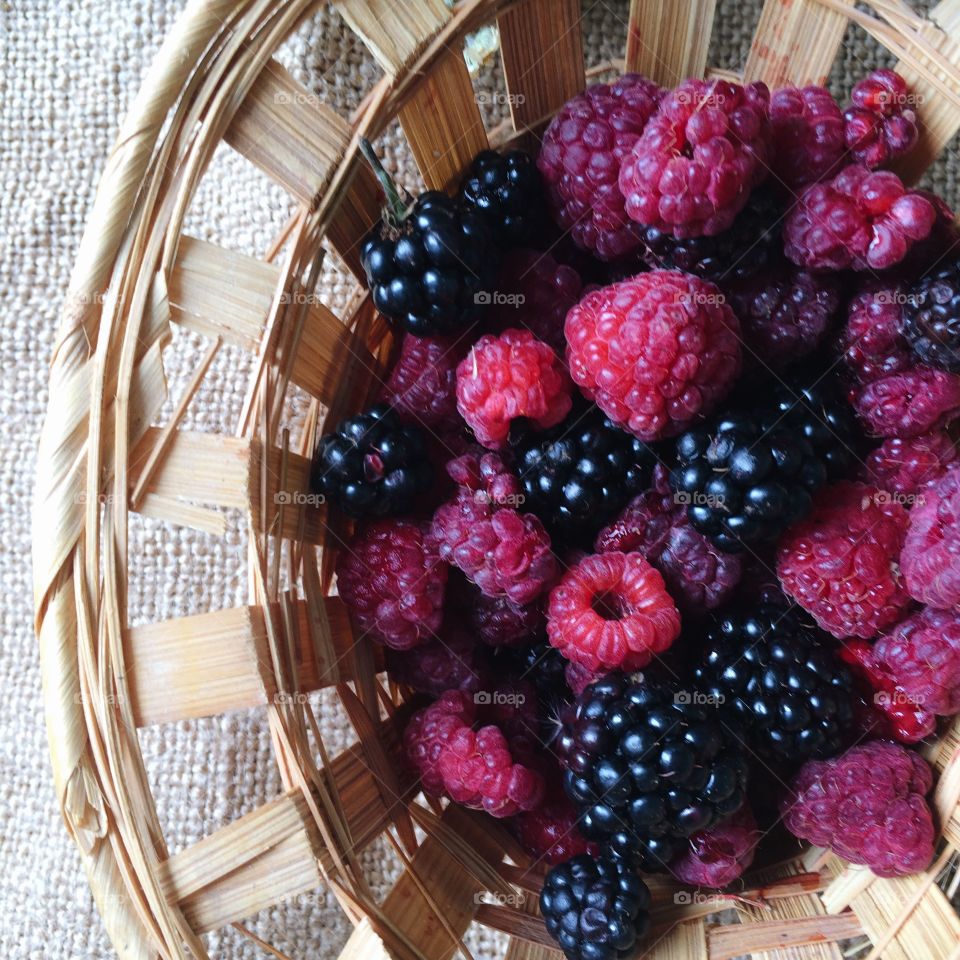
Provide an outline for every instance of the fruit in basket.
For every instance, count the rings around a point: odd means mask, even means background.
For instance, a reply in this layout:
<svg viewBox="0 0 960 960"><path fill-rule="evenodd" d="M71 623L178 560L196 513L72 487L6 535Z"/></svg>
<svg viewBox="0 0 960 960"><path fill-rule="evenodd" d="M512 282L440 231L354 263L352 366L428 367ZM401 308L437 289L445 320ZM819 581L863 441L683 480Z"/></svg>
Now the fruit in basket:
<svg viewBox="0 0 960 960"><path fill-rule="evenodd" d="M699 80L690 78L665 95L620 167L619 185L625 199L627 213L635 222L683 237L720 234L732 225L736 216L746 205L754 187L767 176L770 150L769 92L762 82L744 86L725 80Z"/></svg>
<svg viewBox="0 0 960 960"><path fill-rule="evenodd" d="M711 412L731 388L740 370L739 323L718 288L709 282L673 271L654 270L591 292L568 313L565 326L570 374L583 393L597 404L610 419L647 442L678 434L696 418Z"/></svg>
<svg viewBox="0 0 960 960"><path fill-rule="evenodd" d="M846 144L853 159L873 169L889 165L893 160L909 151L917 142L919 135L916 113L912 108L912 100L904 78L891 69L878 69L856 83L851 94L851 104L844 113L844 135Z"/></svg>
<svg viewBox="0 0 960 960"><path fill-rule="evenodd" d="M913 353L920 363L955 373L960 372L960 261L953 261L939 267L930 275L921 279L906 291L902 307L902 329Z"/></svg>
<svg viewBox="0 0 960 960"><path fill-rule="evenodd" d="M845 325L840 338L840 346L849 377L856 385L863 386L889 375L909 370L914 364L907 344L901 332L902 312L905 291L902 285L892 282L871 280L856 292L847 307Z"/></svg>
<svg viewBox="0 0 960 960"><path fill-rule="evenodd" d="M907 588L913 598L932 607L950 609L960 604L960 468L953 467L918 495L918 501L911 510L900 562Z"/></svg>
<svg viewBox="0 0 960 960"><path fill-rule="evenodd" d="M853 406L867 433L873 436L911 438L942 428L960 415L960 375L918 365L878 378L855 392L853 396Z"/></svg>
<svg viewBox="0 0 960 960"><path fill-rule="evenodd" d="M556 864L582 854L589 854L596 848L582 837L577 826L577 810L562 790L549 796L537 810L517 814L508 822L511 831L525 851L538 863Z"/></svg>
<svg viewBox="0 0 960 960"><path fill-rule="evenodd" d="M479 318L495 285L498 251L481 216L440 191L426 191L413 200L400 194L378 161L369 143L362 141L362 149L380 181L387 199L381 219L361 246L361 260L376 309L408 332L420 337L450 334L466 329Z"/></svg>
<svg viewBox="0 0 960 960"><path fill-rule="evenodd" d="M942 429L914 438L888 438L877 448L870 453L865 462L865 478L867 482L881 489L902 497L911 498L918 494L932 481L937 480L958 457L957 447L952 438Z"/></svg>
<svg viewBox="0 0 960 960"><path fill-rule="evenodd" d="M463 428L456 406L456 368L466 349L451 338L433 337L419 338L406 333L402 341L400 353L384 386L383 399L393 407L402 420L438 431Z"/></svg>
<svg viewBox="0 0 960 960"><path fill-rule="evenodd" d="M693 834L686 842L686 847L670 864L670 872L680 881L691 885L722 888L736 881L753 862L757 846L762 836L752 812L745 804L738 812L707 829Z"/></svg>
<svg viewBox="0 0 960 960"><path fill-rule="evenodd" d="M846 151L844 121L840 107L827 88L816 85L809 85L803 88L789 87L777 89L771 95L770 108L773 148L773 169L777 180L793 191L831 176L839 171Z"/></svg>

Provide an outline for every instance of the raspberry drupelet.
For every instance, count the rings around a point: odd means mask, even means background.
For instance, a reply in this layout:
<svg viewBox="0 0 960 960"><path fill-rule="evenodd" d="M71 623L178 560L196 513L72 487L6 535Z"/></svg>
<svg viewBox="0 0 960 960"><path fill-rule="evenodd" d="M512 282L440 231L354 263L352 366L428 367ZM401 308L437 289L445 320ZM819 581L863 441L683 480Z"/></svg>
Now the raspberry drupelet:
<svg viewBox="0 0 960 960"><path fill-rule="evenodd" d="M916 114L911 105L912 101L904 78L891 69L879 69L858 82L852 90L851 104L844 113L844 139L853 159L873 169L889 165L895 159L912 149L919 137Z"/></svg>
<svg viewBox="0 0 960 960"><path fill-rule="evenodd" d="M920 602L936 608L949 609L960 604L960 467L955 466L947 470L941 477L918 494L918 502L910 511L908 528L900 560L901 567L910 595Z"/></svg>
<svg viewBox="0 0 960 960"><path fill-rule="evenodd" d="M791 189L796 189L824 179L838 172L846 150L844 136L844 122L840 107L828 90L821 86L809 85L803 88L787 87L775 90L771 95L770 112L773 146L773 169L777 179Z"/></svg>
<svg viewBox="0 0 960 960"><path fill-rule="evenodd" d="M958 452L953 439L943 430L936 431L914 438L888 438L868 456L865 465L865 477L868 482L881 489L906 497L916 495L930 482L939 478L951 464L957 460Z"/></svg>
<svg viewBox="0 0 960 960"><path fill-rule="evenodd" d="M725 887L737 880L752 863L761 834L753 814L749 807L744 805L739 811L709 828L693 834L686 842L686 848L669 866L672 874L680 881L691 885L718 888Z"/></svg>

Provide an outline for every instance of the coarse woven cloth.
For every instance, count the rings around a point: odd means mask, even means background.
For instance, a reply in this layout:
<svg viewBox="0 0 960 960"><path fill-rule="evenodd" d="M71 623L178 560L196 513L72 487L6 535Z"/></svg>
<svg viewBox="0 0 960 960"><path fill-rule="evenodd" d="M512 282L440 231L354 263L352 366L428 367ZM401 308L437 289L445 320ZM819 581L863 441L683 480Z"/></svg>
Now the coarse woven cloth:
<svg viewBox="0 0 960 960"><path fill-rule="evenodd" d="M0 400L0 478L0 582L3 594L0 687L5 693L0 719L0 955L7 959L113 957L75 851L62 825L52 785L42 711L37 646L32 627L29 508L38 435L48 398L47 374L65 288L98 180L119 124L162 40L180 12L183 0L15 0L0 5L3 83L0 164L0 297L2 358ZM167 842L175 852L262 804L280 791L263 710L143 730L143 749ZM130 535L132 622L151 622L245 603L244 536L237 526L222 538L133 518ZM290 213L290 200L241 157L222 147L194 198L185 231L247 254L262 256ZM284 46L278 56L300 82L344 114L356 106L380 72L335 11L323 9ZM336 957L351 929L331 896L320 891L252 917L251 930L293 958ZM185 427L213 432L236 422L250 373L250 357L222 348L187 416ZM741 66L761 6L757 0L722 0L718 7L710 63L728 68ZM590 64L621 54L625 44L628 0L584 0L584 42ZM851 31L830 82L844 94L859 75L891 61L859 32ZM166 353L171 396L177 397L192 371L198 344L180 335ZM264 954L232 929L207 937L211 956L254 959ZM317 710L330 753L336 753L350 741L345 722L329 701L318 696ZM384 892L397 873L396 859L377 843L364 856L375 889ZM415 175L402 139L393 128L380 144L389 166L414 185ZM940 163L927 182L955 202L957 163ZM503 946L488 932L472 931L467 943L477 958L496 956ZM342 303L346 288L332 267L324 274L324 292L333 306ZM478 79L481 89L502 90L502 76L494 63ZM504 98L486 97L487 110Z"/></svg>

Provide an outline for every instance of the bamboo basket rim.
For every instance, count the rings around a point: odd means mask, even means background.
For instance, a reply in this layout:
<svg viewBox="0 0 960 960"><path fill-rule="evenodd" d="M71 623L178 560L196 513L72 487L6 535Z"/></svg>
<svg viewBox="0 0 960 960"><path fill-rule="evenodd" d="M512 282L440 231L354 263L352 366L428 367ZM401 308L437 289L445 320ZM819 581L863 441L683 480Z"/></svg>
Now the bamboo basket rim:
<svg viewBox="0 0 960 960"><path fill-rule="evenodd" d="M77 255L51 365L49 405L38 452L33 538L35 607L54 780L66 827L77 844L104 923L120 956L207 957L200 934L230 923L269 953L283 956L242 925L242 919L280 899L327 884L355 927L341 957L448 957L458 948L471 921L509 933L511 960L556 957L535 913L541 870L531 867L507 833L469 811L416 802L394 759L404 698L376 679L383 657L367 637L354 635L342 604L330 592L333 554L344 529L306 501L312 438L319 424L368 399L391 358L391 334L360 285L341 317L311 299L328 248L357 277L357 247L376 210L376 189L357 152L360 138L376 139L398 117L428 186L446 188L487 139L460 52L467 34L497 20L508 87L527 94L492 140L503 145L527 137L586 82L579 36L580 0L461 0L450 12L442 0L340 0L334 4L384 71L349 120L308 99L272 55L317 5L313 0L190 0L155 58L113 145ZM960 921L937 880L956 864L960 838L960 721L926 751L939 776L932 800L940 821L941 851L926 873L885 881L818 849L754 872L740 893L699 901L665 878L653 878L658 954L667 957L840 956L838 942L866 937L871 956L960 957ZM943 0L925 19L900 0L767 0L740 79L779 83L823 80L852 21L894 53L912 84L926 92L923 140L898 171L915 180L960 126L960 0ZM252 706L264 706L285 793L172 857L165 846L136 737L140 726ZM126 612L127 526L131 511L220 533L222 507L244 510L249 528L249 606L130 628ZM228 143L286 189L297 208L262 262L190 237L181 228L195 190L220 142ZM631 0L625 65L666 83L704 72L716 0ZM222 344L245 346L257 360L235 434L195 437L178 427ZM203 335L209 343L166 423L152 425L167 395L162 354L174 323ZM306 691L331 686L360 741L337 757L328 756ZM404 870L383 904L374 899L359 864L358 852L376 836L386 837ZM284 399L291 383L312 395L310 411L299 438L280 428ZM705 918L732 904L741 922L718 928ZM196 635L217 657L205 663L189 645ZM191 671L213 670L200 690ZM181 673L172 690L155 682ZM298 589L281 588L285 571Z"/></svg>

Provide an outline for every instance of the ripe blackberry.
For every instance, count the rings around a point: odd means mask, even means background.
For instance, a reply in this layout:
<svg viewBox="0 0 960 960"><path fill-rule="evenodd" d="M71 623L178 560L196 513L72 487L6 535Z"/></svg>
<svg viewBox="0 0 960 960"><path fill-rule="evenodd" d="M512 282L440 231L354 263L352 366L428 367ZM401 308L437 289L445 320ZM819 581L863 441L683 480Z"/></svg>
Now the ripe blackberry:
<svg viewBox="0 0 960 960"><path fill-rule="evenodd" d="M733 612L723 617L704 637L704 657L693 673L698 687L738 717L750 743L761 755L780 762L800 763L807 759L829 757L841 752L853 724L852 700L853 678L848 668L833 655L830 638L802 620L786 603L765 602L753 609Z"/></svg>
<svg viewBox="0 0 960 960"><path fill-rule="evenodd" d="M350 516L355 518L393 516L409 511L415 498L430 487L433 474L428 461L425 437L417 427L401 423L395 411L386 404L379 404L365 412L341 421L334 432L323 436L318 443L313 464L311 481L312 489L325 497Z"/></svg>
<svg viewBox="0 0 960 960"><path fill-rule="evenodd" d="M486 149L476 156L460 188L460 196L463 206L479 215L486 224L491 235L500 247L523 246L533 243L542 229L545 212L543 186L533 158L522 150L516 150L503 154Z"/></svg>
<svg viewBox="0 0 960 960"><path fill-rule="evenodd" d="M677 840L707 828L740 808L744 800L748 767L746 757L728 726L717 722L716 708L700 702L689 691L679 690L646 676L638 682L621 673L613 673L586 688L578 698L575 715L560 735L558 747L565 772L565 789L581 810L581 832L588 838L606 843L612 852L647 869L663 870L678 850Z"/></svg>
<svg viewBox="0 0 960 960"><path fill-rule="evenodd" d="M620 429L597 408L578 406L562 423L546 432L533 430L526 421L511 433L515 467L525 498L523 508L537 515L557 542L588 546L599 529L619 513L628 502L646 488L657 460L655 452L642 441Z"/></svg>
<svg viewBox="0 0 960 960"><path fill-rule="evenodd" d="M902 330L914 354L921 363L955 373L960 372L960 261L955 260L913 285L905 295L902 307Z"/></svg>
<svg viewBox="0 0 960 960"><path fill-rule="evenodd" d="M642 880L623 863L610 856L593 857L581 854L553 867L546 875L539 902L546 928L569 960L620 960L634 955L636 942L645 935L649 924L650 894Z"/></svg>
<svg viewBox="0 0 960 960"><path fill-rule="evenodd" d="M382 219L361 246L361 258L375 307L408 332L420 337L453 333L467 328L478 318L496 279L497 250L481 217L470 209L461 209L455 200L442 192L428 190L411 203L409 198L402 198L375 156L369 143L362 141L362 149L383 187L387 200Z"/></svg>
<svg viewBox="0 0 960 960"><path fill-rule="evenodd" d="M676 269L721 284L751 276L761 270L771 261L782 246L781 227L783 204L771 189L760 187L751 192L747 205L736 217L731 226L718 234L679 238L667 229L651 226L641 227L642 258L653 268Z"/></svg>

